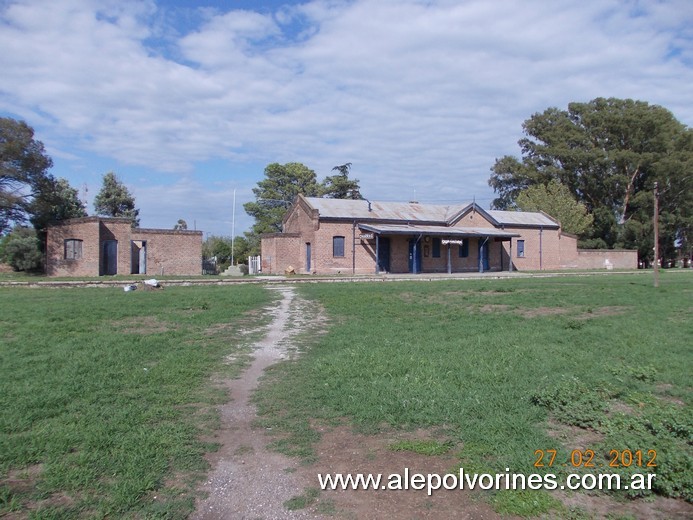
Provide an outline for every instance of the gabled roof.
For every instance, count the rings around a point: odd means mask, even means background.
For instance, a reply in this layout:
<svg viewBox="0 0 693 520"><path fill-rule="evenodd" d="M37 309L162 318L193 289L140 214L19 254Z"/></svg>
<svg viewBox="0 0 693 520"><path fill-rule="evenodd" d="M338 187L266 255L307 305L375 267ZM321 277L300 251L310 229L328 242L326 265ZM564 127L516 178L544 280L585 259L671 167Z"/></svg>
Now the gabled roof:
<svg viewBox="0 0 693 520"><path fill-rule="evenodd" d="M402 223L429 224L451 226L465 214L473 210L479 212L493 224L498 227L506 226L560 228L559 223L544 213L534 212L485 210L473 202L446 205L430 204L423 204L416 202L394 202L306 197L299 196L307 205L318 212L320 219L360 220L369 221L387 221L391 223Z"/></svg>
<svg viewBox="0 0 693 520"><path fill-rule="evenodd" d="M360 200L336 199L305 197L305 201L313 208L319 211L320 218L377 220L427 222L448 223L467 208L471 203L451 205L444 205L424 204L405 202L387 202Z"/></svg>

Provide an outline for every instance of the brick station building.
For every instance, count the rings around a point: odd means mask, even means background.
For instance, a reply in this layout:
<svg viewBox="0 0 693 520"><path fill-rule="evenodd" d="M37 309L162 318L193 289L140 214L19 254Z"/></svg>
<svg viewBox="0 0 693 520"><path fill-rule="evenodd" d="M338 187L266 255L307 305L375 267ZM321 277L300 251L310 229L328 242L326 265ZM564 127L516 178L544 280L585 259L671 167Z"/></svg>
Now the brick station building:
<svg viewBox="0 0 693 520"><path fill-rule="evenodd" d="M559 222L543 212L531 212L484 210L474 202L454 205L420 204L416 202L386 202L315 198L299 195L283 219L283 232L262 235L262 271L266 274L279 274L290 268L305 274L441 273L450 273L470 271L545 270L587 267L637 267L637 253L633 251L599 251L596 260L591 252L577 250L577 237L563 232Z"/></svg>
<svg viewBox="0 0 693 520"><path fill-rule="evenodd" d="M95 216L67 220L47 228L46 269L48 276L94 276L124 274L169 275L202 275L202 231L132 228L130 219L123 218L108 218Z"/></svg>

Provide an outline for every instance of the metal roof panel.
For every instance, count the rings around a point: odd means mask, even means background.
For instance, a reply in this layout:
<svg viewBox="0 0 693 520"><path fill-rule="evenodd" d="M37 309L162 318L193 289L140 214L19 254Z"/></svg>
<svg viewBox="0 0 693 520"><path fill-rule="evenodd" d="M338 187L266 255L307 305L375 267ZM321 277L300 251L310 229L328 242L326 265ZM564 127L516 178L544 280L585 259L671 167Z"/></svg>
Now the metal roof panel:
<svg viewBox="0 0 693 520"><path fill-rule="evenodd" d="M468 203L448 205L423 204L411 202L391 202L371 201L369 211L369 202L365 200L331 199L323 198L306 197L306 201L314 208L318 210L321 218L334 218L380 220L420 221L446 223L470 205Z"/></svg>
<svg viewBox="0 0 693 520"><path fill-rule="evenodd" d="M502 225L542 226L555 227L559 226L558 222L552 219L543 213L537 212L512 211L490 210L486 210L488 214L492 216L497 221Z"/></svg>

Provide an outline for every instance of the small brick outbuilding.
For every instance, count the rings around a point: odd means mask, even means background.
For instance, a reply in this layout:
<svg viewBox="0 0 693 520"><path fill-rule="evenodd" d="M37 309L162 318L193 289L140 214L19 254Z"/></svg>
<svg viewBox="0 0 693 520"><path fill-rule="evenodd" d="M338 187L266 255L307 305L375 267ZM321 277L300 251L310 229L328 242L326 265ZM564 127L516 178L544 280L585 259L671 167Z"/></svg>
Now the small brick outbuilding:
<svg viewBox="0 0 693 520"><path fill-rule="evenodd" d="M267 274L282 273L290 266L298 273L330 274L413 273L520 270L548 270L583 267L587 256L578 253L576 236L562 232L560 223L545 213L485 210L473 202L454 205L440 205L399 202L310 198L299 195L283 219L283 233L262 235L262 271ZM611 251L607 254L614 267L637 267L636 251L619 252Z"/></svg>
<svg viewBox="0 0 693 520"><path fill-rule="evenodd" d="M48 276L95 276L120 274L171 275L202 275L202 231L131 228L131 219L99 217L95 216L67 220L47 228L46 269Z"/></svg>

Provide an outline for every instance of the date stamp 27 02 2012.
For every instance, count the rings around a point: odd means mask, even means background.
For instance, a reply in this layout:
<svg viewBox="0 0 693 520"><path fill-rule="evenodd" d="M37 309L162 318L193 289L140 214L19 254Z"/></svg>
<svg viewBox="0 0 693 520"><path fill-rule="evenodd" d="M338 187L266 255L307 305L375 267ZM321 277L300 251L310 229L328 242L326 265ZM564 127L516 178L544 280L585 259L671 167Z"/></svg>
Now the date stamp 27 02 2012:
<svg viewBox="0 0 693 520"><path fill-rule="evenodd" d="M657 467L656 461L657 453L654 449L633 451L628 449L622 450L610 450L608 456L608 462L601 463L595 459L595 451L590 449L580 450L571 450L568 462L555 464L558 450L554 449L538 449L533 452L536 458L533 466L537 468L546 467L551 467L555 465L570 466L576 468L592 468L603 467L618 468L627 467L652 468Z"/></svg>

